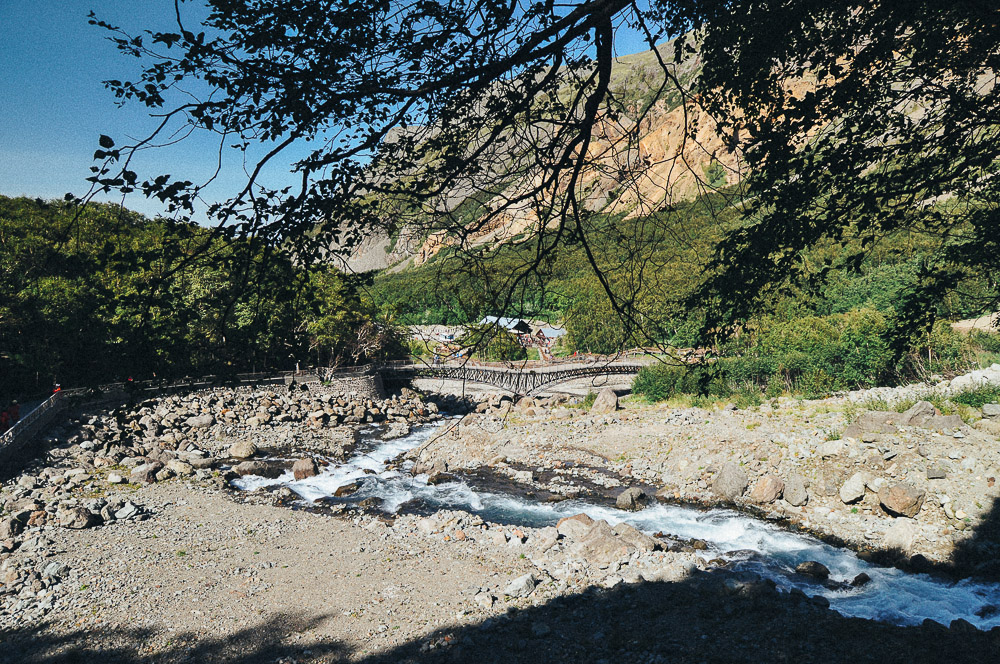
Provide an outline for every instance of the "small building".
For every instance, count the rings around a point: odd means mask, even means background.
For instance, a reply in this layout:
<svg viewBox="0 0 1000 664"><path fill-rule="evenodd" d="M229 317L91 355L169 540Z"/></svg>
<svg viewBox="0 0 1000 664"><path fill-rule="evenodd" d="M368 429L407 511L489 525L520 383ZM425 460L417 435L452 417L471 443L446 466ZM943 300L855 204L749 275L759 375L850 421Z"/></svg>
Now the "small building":
<svg viewBox="0 0 1000 664"><path fill-rule="evenodd" d="M512 318L489 316L485 316L479 323L480 326L490 325L491 326L496 325L502 327L515 334L522 335L531 333L531 326L527 321L517 318Z"/></svg>

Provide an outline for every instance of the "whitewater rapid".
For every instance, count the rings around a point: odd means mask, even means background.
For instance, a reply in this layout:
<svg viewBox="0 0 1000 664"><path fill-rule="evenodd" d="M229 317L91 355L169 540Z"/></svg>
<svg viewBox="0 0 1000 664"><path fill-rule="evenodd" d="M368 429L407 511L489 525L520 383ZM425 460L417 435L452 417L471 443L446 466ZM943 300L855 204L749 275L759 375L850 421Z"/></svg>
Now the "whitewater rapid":
<svg viewBox="0 0 1000 664"><path fill-rule="evenodd" d="M403 453L424 443L439 431L437 426L425 426L402 438L376 443L372 449L358 453L342 464L331 464L314 477L296 481L290 470L274 480L248 475L231 482L236 488L249 491L262 487L286 486L308 502L333 496L337 488L356 482L360 487L350 498L356 502L372 496L382 499L382 510L393 514L403 504L415 499L432 508L466 510L491 521L535 527L554 525L561 518L582 512L613 524L625 522L648 534L659 532L683 539L700 539L709 545L701 554L706 560L719 558L734 561L733 570L753 572L774 582L784 593L796 588L810 596L823 596L839 614L904 625L918 624L929 618L946 625L959 617L984 630L1000 625L1000 585L966 579L956 582L924 574L914 574L865 562L849 550L832 546L806 535L794 533L738 512L723 509L701 510L689 507L657 504L635 513L576 500L545 504L516 496L475 490L462 480L428 486L426 476L412 476L406 468L392 470L387 464ZM794 572L797 564L814 560L828 567L832 580L849 582L863 572L872 580L860 588L831 589Z"/></svg>

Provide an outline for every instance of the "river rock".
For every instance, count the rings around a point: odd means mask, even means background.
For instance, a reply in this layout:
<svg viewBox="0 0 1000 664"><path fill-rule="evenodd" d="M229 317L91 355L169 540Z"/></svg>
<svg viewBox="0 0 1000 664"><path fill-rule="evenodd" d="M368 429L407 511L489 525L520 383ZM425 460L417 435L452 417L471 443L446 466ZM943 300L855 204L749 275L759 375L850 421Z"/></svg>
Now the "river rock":
<svg viewBox="0 0 1000 664"><path fill-rule="evenodd" d="M618 409L619 405L618 395L610 388L604 388L598 394L590 410L590 414L602 414L614 412Z"/></svg>
<svg viewBox="0 0 1000 664"><path fill-rule="evenodd" d="M742 496L748 484L748 479L747 475L740 466L730 460L724 464L719 474L716 478L713 484L713 490L718 496L727 500L734 500Z"/></svg>
<svg viewBox="0 0 1000 664"><path fill-rule="evenodd" d="M204 414L187 418L185 422L186 425L192 428L206 428L212 426L215 421L214 417L210 414Z"/></svg>
<svg viewBox="0 0 1000 664"><path fill-rule="evenodd" d="M622 492L616 499L616 505L618 509L629 511L638 511L644 508L649 502L649 497L641 488L635 487L631 487Z"/></svg>
<svg viewBox="0 0 1000 664"><path fill-rule="evenodd" d="M571 551L573 555L593 564L604 565L610 564L628 556L635 549L616 535L614 530L605 520L597 520L585 536L575 545Z"/></svg>
<svg viewBox="0 0 1000 664"><path fill-rule="evenodd" d="M138 483L150 484L155 482L157 473L164 467L158 460L135 467L130 474L130 482L140 484Z"/></svg>
<svg viewBox="0 0 1000 664"><path fill-rule="evenodd" d="M354 493L360 488L360 484L357 482L351 482L353 483L346 484L339 487L335 490L334 495L336 497L343 497Z"/></svg>
<svg viewBox="0 0 1000 664"><path fill-rule="evenodd" d="M956 415L943 416L929 401L919 401L902 414L900 422L903 426L910 426L937 430L946 429L955 429L965 425L960 416Z"/></svg>
<svg viewBox="0 0 1000 664"><path fill-rule="evenodd" d="M57 518L58 524L63 527L71 529L86 529L100 524L99 518L83 507L74 507L68 509L62 510L58 513Z"/></svg>
<svg viewBox="0 0 1000 664"><path fill-rule="evenodd" d="M658 548L658 542L653 538L643 533L629 524L623 522L616 525L613 529L615 534L628 545L642 552L652 552Z"/></svg>
<svg viewBox="0 0 1000 664"><path fill-rule="evenodd" d="M392 422L382 436L382 440L391 440L403 437L410 433L410 426L405 422Z"/></svg>
<svg viewBox="0 0 1000 664"><path fill-rule="evenodd" d="M981 411L984 418L1000 418L1000 404L996 403L989 403L983 405Z"/></svg>
<svg viewBox="0 0 1000 664"><path fill-rule="evenodd" d="M784 482L778 477L772 474L766 474L758 480L750 496L750 500L759 503L771 503L781 497L784 489Z"/></svg>
<svg viewBox="0 0 1000 664"><path fill-rule="evenodd" d="M190 464L179 459L174 459L166 463L165 467L180 477L186 477L194 474L194 467Z"/></svg>
<svg viewBox="0 0 1000 664"><path fill-rule="evenodd" d="M846 449L846 443L842 440L833 440L822 443L816 450L821 458L826 458L839 455Z"/></svg>
<svg viewBox="0 0 1000 664"><path fill-rule="evenodd" d="M879 493L879 499L882 506L889 514L896 516L915 517L919 512L925 499L925 491L904 483L898 483L884 487Z"/></svg>
<svg viewBox="0 0 1000 664"><path fill-rule="evenodd" d="M839 495L842 502L846 504L850 504L858 501L864 498L866 487L866 478L864 473L858 472L850 477L841 487L839 491Z"/></svg>
<svg viewBox="0 0 1000 664"><path fill-rule="evenodd" d="M899 413L884 411L868 411L861 414L857 420L845 429L843 436L860 440L867 434L875 434L896 433L901 417Z"/></svg>
<svg viewBox="0 0 1000 664"><path fill-rule="evenodd" d="M806 576L810 576L819 579L824 580L828 578L830 573L828 568L822 564L816 561L806 561L798 565L795 570L798 573Z"/></svg>
<svg viewBox="0 0 1000 664"><path fill-rule="evenodd" d="M1000 419L983 419L975 423L974 428L982 432L995 436L1000 437Z"/></svg>
<svg viewBox="0 0 1000 664"><path fill-rule="evenodd" d="M20 520L13 518L7 518L0 521L0 540L5 540L10 539L18 535L23 531L24 525Z"/></svg>
<svg viewBox="0 0 1000 664"><path fill-rule="evenodd" d="M292 468L295 480L300 480L315 476L318 474L318 468L314 460L310 458L305 458L297 460L293 465Z"/></svg>
<svg viewBox="0 0 1000 664"><path fill-rule="evenodd" d="M557 523L556 529L559 534L570 539L580 539L586 535L594 525L594 519L583 513L571 516L562 518Z"/></svg>
<svg viewBox="0 0 1000 664"><path fill-rule="evenodd" d="M807 503L809 497L804 478L800 475L794 474L789 476L784 486L783 493L783 499L792 506L801 506Z"/></svg>
<svg viewBox="0 0 1000 664"><path fill-rule="evenodd" d="M258 449L257 445L253 441L247 440L241 440L230 446L227 452L229 457L240 459L246 459L252 457L257 453Z"/></svg>
<svg viewBox="0 0 1000 664"><path fill-rule="evenodd" d="M253 460L254 461L245 461L233 467L233 471L241 476L253 475L273 479L280 477L285 471L279 466L270 464L266 462Z"/></svg>
<svg viewBox="0 0 1000 664"><path fill-rule="evenodd" d="M909 557L913 554L913 546L916 538L919 533L919 529L917 525L913 520L900 518L895 520L886 532L883 540L884 546L888 549L897 551Z"/></svg>
<svg viewBox="0 0 1000 664"><path fill-rule="evenodd" d="M531 594L535 589L537 583L532 574L526 574L511 581L505 589L503 593L507 596L516 598L521 597L525 597Z"/></svg>

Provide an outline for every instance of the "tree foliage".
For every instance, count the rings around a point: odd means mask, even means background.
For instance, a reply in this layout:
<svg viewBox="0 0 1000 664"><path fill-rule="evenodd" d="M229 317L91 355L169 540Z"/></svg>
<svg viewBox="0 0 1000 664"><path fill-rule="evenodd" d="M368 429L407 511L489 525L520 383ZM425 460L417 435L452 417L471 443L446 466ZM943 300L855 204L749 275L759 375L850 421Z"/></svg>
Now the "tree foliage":
<svg viewBox="0 0 1000 664"><path fill-rule="evenodd" d="M89 385L129 377L146 378L294 368L295 362L354 363L400 354L399 329L335 270L306 271L258 241L209 239L212 231L195 226L145 218L116 206L90 204L83 212L66 203L0 197L0 365L5 393L15 394L47 389L56 380L67 386Z"/></svg>
<svg viewBox="0 0 1000 664"><path fill-rule="evenodd" d="M176 132L211 132L251 156L244 185L224 200L205 203L209 218L247 238L263 238L307 261L332 247L347 252L373 231L439 239L462 275L482 286L473 299L437 296L442 310L487 310L517 316L538 305L536 280L549 280L569 248L629 338L661 342L683 311L699 311L702 343L726 337L791 290L819 286L835 267L854 268L888 236L915 234L935 243L900 296L900 329L912 329L930 318L943 298L976 276L1000 273L995 168L998 151L998 10L984 1L875 3L742 0L666 1L582 0L566 3L400 0L207 0L208 15L195 28L177 0L177 30L132 35L95 16L123 52L141 59L143 72L136 80L107 82L119 99L148 105L163 121L152 135L120 146L102 135L92 182L96 191L138 192L161 199L182 219L194 215L206 185L164 175L140 176L131 166L134 153ZM638 141L651 108L669 98L683 110L685 144L695 149L706 131L721 137L748 167L748 177L713 209L738 213L738 223L721 223L719 248L684 266L697 285L654 299L657 279L672 268L661 247L684 242L672 192L666 189L660 215L644 213L610 225L587 207L602 181L612 183L608 196L622 197L647 177L653 158ZM614 80L615 32L624 27L645 38L659 68L639 94L624 94ZM507 254L503 271L487 265L497 254L476 240L514 222L524 226L525 250ZM690 170L706 192L726 181L716 164L697 170L680 157L675 168ZM283 158L298 178L296 187L266 184L265 170ZM976 291L981 312L998 302L998 281L992 275ZM829 252L818 265L803 253L816 248ZM702 66L697 76L680 74L696 58ZM441 279L431 287L446 290L451 282Z"/></svg>

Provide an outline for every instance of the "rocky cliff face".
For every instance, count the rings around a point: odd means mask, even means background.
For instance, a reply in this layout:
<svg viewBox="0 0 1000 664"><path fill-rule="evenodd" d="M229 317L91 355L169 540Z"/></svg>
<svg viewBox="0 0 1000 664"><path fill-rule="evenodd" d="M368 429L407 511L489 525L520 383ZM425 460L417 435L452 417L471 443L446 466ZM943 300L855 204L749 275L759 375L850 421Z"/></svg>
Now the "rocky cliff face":
<svg viewBox="0 0 1000 664"><path fill-rule="evenodd" d="M679 81L686 89L696 76L700 65L697 54L669 67L669 80L654 52L650 51L618 59L613 74L612 91L616 99L624 101L625 112L613 118L606 114L598 120L579 187L585 207L590 211L639 216L652 213L667 204L691 199L707 191L737 182L742 178L738 140L724 138L717 130L716 122L698 105L696 97L682 96L668 80ZM403 229L394 243L387 237L371 238L352 255L347 264L354 270L382 269L426 262L449 244L451 239L439 231L425 235ZM474 246L507 242L528 236L541 222L533 204L529 202L507 207L487 225L473 217L469 224L475 227L464 241ZM495 199L481 207L496 210L525 190L527 175L513 180ZM663 61L672 61L673 48L670 44L659 47ZM449 205L459 206L465 196L455 196Z"/></svg>

